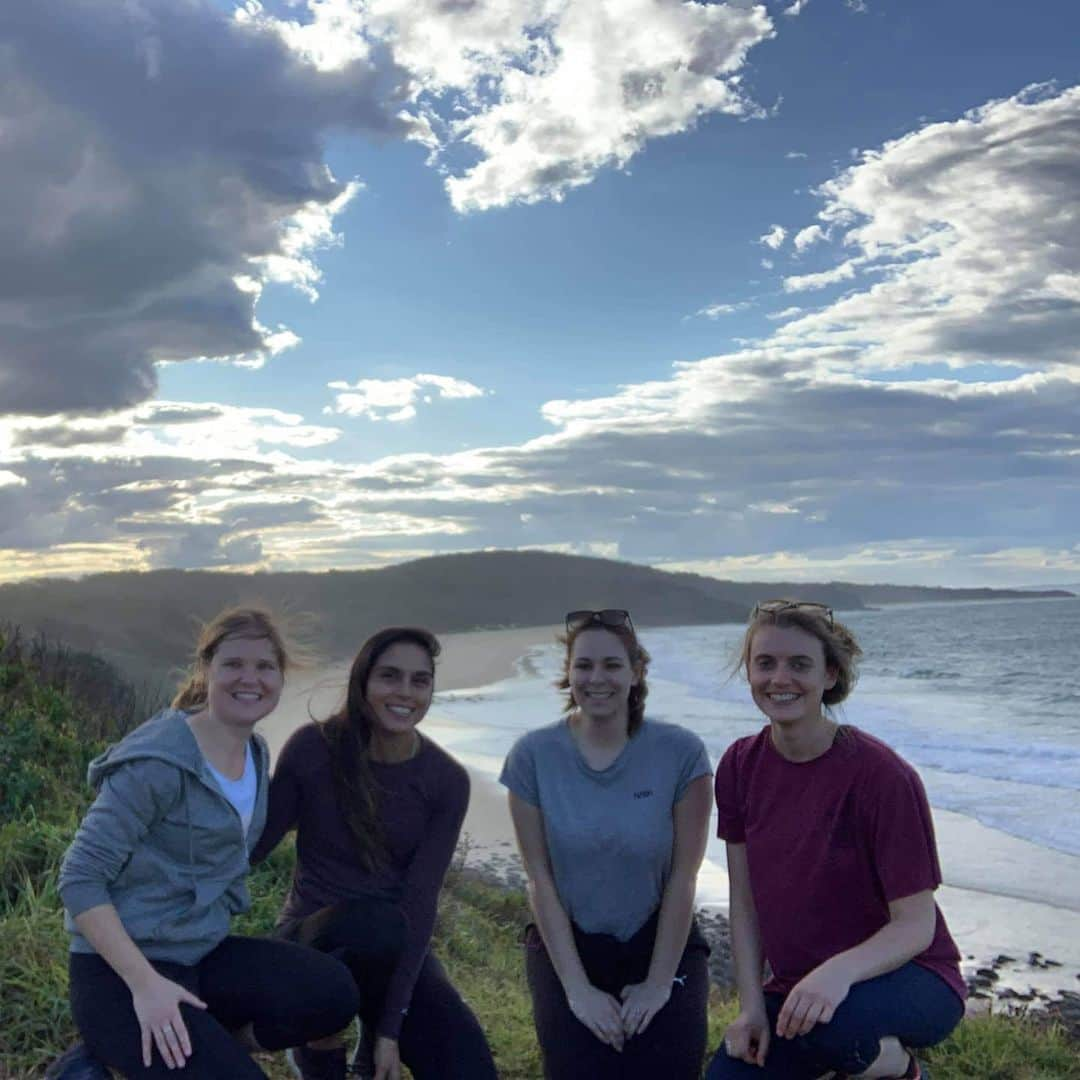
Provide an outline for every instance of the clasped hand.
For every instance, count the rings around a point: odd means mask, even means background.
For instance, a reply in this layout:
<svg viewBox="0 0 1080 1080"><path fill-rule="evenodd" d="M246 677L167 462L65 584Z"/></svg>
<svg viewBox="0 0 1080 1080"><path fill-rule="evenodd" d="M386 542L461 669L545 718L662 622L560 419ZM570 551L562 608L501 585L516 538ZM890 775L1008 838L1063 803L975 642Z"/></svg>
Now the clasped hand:
<svg viewBox="0 0 1080 1080"><path fill-rule="evenodd" d="M660 986L646 981L624 987L620 993L620 1000L590 984L568 996L568 1003L575 1017L582 1023L601 1041L620 1052L628 1038L645 1031L653 1018L667 1002L670 996L670 986Z"/></svg>

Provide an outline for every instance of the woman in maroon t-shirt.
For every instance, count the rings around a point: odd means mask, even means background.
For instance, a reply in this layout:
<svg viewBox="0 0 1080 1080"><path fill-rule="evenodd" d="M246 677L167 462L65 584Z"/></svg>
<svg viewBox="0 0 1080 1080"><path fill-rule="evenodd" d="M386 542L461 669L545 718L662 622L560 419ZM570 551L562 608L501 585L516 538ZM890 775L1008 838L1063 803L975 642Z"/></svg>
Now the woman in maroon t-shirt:
<svg viewBox="0 0 1080 1080"><path fill-rule="evenodd" d="M727 841L731 930L741 1010L709 1067L708 1080L770 1077L809 1080L831 1072L841 1076L926 1078L927 1074L909 1049L935 1045L950 1033L963 1016L965 989L956 948L932 895L941 880L929 804L916 771L880 741L850 725L838 725L828 710L845 699L854 684L860 647L824 604L771 600L756 606L745 634L739 665L748 678L754 702L770 722L760 733L735 741L716 770L718 835ZM767 960L770 977L762 986L763 965Z"/></svg>

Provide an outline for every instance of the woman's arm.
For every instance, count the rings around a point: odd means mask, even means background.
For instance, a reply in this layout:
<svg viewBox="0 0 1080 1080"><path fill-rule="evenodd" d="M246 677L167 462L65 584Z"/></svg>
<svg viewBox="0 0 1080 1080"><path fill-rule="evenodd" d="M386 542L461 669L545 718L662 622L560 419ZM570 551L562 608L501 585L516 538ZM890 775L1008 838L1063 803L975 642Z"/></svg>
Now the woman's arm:
<svg viewBox="0 0 1080 1080"><path fill-rule="evenodd" d="M770 1032L763 991L763 959L757 915L751 888L749 869L745 842L735 843L728 841L726 847L729 882L729 925L741 1013L725 1032L725 1044L728 1055L760 1066L764 1065L769 1046Z"/></svg>
<svg viewBox="0 0 1080 1080"><path fill-rule="evenodd" d="M452 762L439 802L429 816L404 878L401 903L406 923L406 941L390 980L377 1027L377 1035L396 1041L421 967L428 952L436 918L439 893L455 850L469 800L470 782L464 769Z"/></svg>
<svg viewBox="0 0 1080 1080"><path fill-rule="evenodd" d="M181 1001L204 1010L206 1004L183 987L159 974L150 963L128 934L112 904L102 904L86 910L73 917L77 928L98 954L123 980L132 993L132 1002L140 1027L143 1065L149 1068L152 1062L152 1044L156 1045L168 1068L182 1068L192 1053L191 1040L179 1008Z"/></svg>
<svg viewBox="0 0 1080 1080"><path fill-rule="evenodd" d="M674 978L686 944L692 917L698 872L705 854L708 826L712 805L711 774L705 774L691 782L672 812L674 837L671 869L661 901L657 931L648 973L644 982L624 987L620 995L623 1003L621 1011L625 1033L629 1036L645 1031L652 1019L669 999Z"/></svg>
<svg viewBox="0 0 1080 1080"><path fill-rule="evenodd" d="M135 761L119 767L107 776L63 860L58 889L77 929L92 947L129 986L141 1031L143 1062L150 1067L152 1040L170 1068L182 1066L191 1052L190 1040L178 1007L181 1000L203 1009L204 1004L183 988L159 975L131 938L112 903L109 889L137 847L182 795L177 768L160 761Z"/></svg>
<svg viewBox="0 0 1080 1080"><path fill-rule="evenodd" d="M266 820L262 831L250 855L249 861L252 866L256 865L268 856L290 830L296 827L302 794L297 762L302 755L301 733L306 734L305 729L300 729L289 740L282 749L275 766L269 788ZM321 733L314 731L315 735L321 739Z"/></svg>
<svg viewBox="0 0 1080 1080"><path fill-rule="evenodd" d="M926 950L933 940L936 923L936 910L932 890L925 890L889 903L889 922L859 945L831 957L809 973L791 990L778 1017L776 1034L790 1038L807 1032L817 1023L827 1023L854 984L897 969Z"/></svg>
<svg viewBox="0 0 1080 1080"><path fill-rule="evenodd" d="M570 922L557 893L540 810L511 791L508 796L511 816L527 880L527 891L538 928L573 1013L601 1041L620 1051L625 1039L619 1006L614 997L599 990L590 983L577 951Z"/></svg>

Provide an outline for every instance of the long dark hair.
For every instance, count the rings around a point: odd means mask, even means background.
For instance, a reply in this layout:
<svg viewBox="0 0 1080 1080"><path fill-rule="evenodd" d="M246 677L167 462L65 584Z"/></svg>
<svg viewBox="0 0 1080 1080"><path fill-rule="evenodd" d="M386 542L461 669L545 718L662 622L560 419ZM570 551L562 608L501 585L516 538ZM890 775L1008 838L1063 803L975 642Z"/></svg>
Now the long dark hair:
<svg viewBox="0 0 1080 1080"><path fill-rule="evenodd" d="M361 864L368 871L376 869L385 854L383 831L379 818L378 794L370 766L370 746L375 719L366 699L366 690L371 674L383 653L393 645L404 642L415 644L427 652L433 666L441 651L440 643L430 631L417 627L389 627L377 631L364 642L352 664L344 704L319 726L330 750L336 798L344 816Z"/></svg>

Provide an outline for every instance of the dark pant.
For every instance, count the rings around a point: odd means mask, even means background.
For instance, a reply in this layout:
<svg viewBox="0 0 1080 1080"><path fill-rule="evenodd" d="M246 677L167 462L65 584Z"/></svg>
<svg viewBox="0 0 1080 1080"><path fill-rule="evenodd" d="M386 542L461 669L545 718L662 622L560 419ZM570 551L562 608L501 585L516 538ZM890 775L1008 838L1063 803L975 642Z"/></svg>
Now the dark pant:
<svg viewBox="0 0 1080 1080"><path fill-rule="evenodd" d="M399 1050L402 1061L417 1080L495 1080L497 1074L486 1038L474 1014L456 991L437 958L429 952L422 963L400 1032ZM405 942L405 920L399 908L389 901L375 897L341 902L285 926L282 932L291 940L340 958L353 974L360 997L359 1014L367 1032L375 1032L388 985Z"/></svg>
<svg viewBox="0 0 1080 1080"><path fill-rule="evenodd" d="M708 946L695 922L679 964L670 999L653 1019L645 1032L628 1039L620 1053L598 1039L571 1011L563 988L536 927L530 924L525 933L526 972L532 1000L535 1026L544 1064L544 1076L550 1080L633 1080L662 1077L666 1080L698 1080L705 1052L708 990ZM606 934L588 934L573 926L575 944L588 978L594 986L618 998L623 987L646 980L658 926L656 914L626 943Z"/></svg>
<svg viewBox="0 0 1080 1080"><path fill-rule="evenodd" d="M266 1077L264 1072L229 1032L251 1023L254 1036L264 1049L277 1050L332 1034L348 1024L357 1009L357 993L349 972L336 960L283 941L229 936L193 967L162 961L150 961L159 973L184 987L207 1003L206 1011L182 1003L180 1009L194 1049L182 1073L168 1069L154 1045L150 1069L143 1066L140 1031L128 986L97 954L71 953L69 962L71 1010L76 1024L92 1056L128 1077L157 1078L182 1076L187 1080L242 1080Z"/></svg>
<svg viewBox="0 0 1080 1080"><path fill-rule="evenodd" d="M911 961L898 970L855 984L828 1023L815 1025L808 1034L785 1040L776 1036L775 1025L786 995L766 993L766 1004L772 1035L764 1068L728 1057L721 1045L707 1071L707 1080L811 1080L830 1070L853 1074L863 1072L879 1056L881 1039L893 1035L906 1047L922 1048L942 1042L959 1023L965 1010L962 1000L940 976Z"/></svg>

